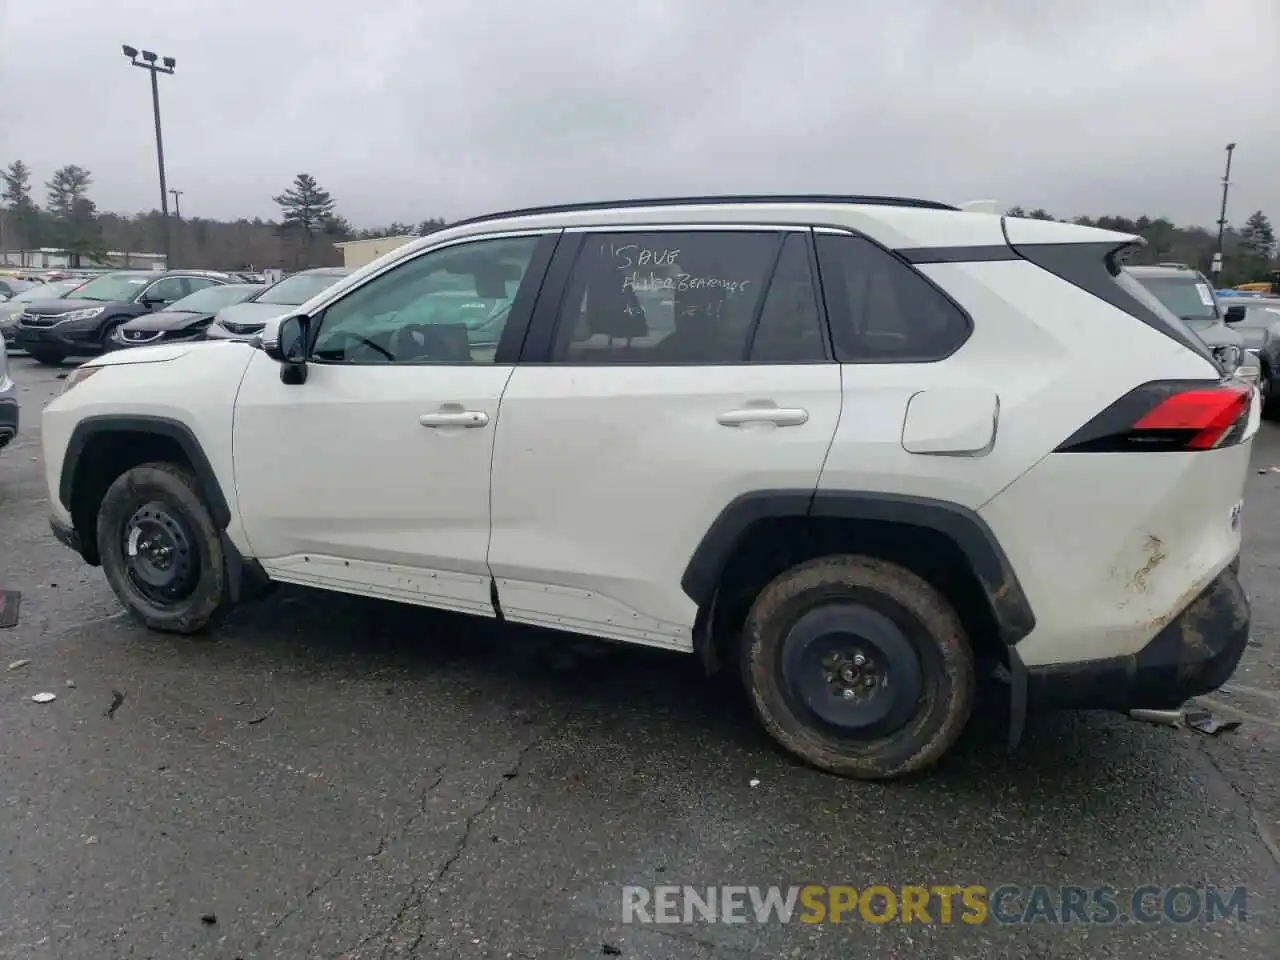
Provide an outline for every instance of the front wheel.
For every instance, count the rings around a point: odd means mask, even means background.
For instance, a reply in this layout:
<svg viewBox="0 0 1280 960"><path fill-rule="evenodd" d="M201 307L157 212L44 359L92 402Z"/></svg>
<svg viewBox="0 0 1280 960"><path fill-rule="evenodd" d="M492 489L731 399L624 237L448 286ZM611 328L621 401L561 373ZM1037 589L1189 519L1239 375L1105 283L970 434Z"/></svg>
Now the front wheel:
<svg viewBox="0 0 1280 960"><path fill-rule="evenodd" d="M890 779L923 769L938 760L959 736L972 710L975 688L974 658L968 638L954 609L934 587L904 567L871 557L839 554L810 561L781 574L758 595L744 624L743 673L755 711L769 733L788 751L818 768L847 777L873 780Z"/></svg>
<svg viewBox="0 0 1280 960"><path fill-rule="evenodd" d="M67 355L58 350L53 349L34 347L29 347L27 350L28 355L38 363L42 365L51 366L56 366L61 364Z"/></svg>
<svg viewBox="0 0 1280 960"><path fill-rule="evenodd" d="M149 463L128 470L110 485L100 506L97 523L97 541L103 569L115 594L134 617L148 627L163 632L190 634L200 631L224 609L229 600L222 542L191 472L173 463Z"/></svg>

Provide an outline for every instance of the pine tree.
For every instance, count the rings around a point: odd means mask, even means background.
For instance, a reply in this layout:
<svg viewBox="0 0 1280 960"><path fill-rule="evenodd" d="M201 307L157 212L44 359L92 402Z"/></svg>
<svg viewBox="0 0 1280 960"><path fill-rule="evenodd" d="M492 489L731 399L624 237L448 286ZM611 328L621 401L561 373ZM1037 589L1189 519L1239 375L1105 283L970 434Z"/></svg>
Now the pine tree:
<svg viewBox="0 0 1280 960"><path fill-rule="evenodd" d="M308 239L336 220L334 213L335 202L328 191L323 190L312 176L306 173L299 173L290 188L280 195L273 197L273 202L280 206L282 213L282 227L285 231L296 229L304 233Z"/></svg>
<svg viewBox="0 0 1280 960"><path fill-rule="evenodd" d="M1250 216L1240 234L1241 246L1249 255L1268 262L1275 253L1275 234L1269 218L1259 209Z"/></svg>
<svg viewBox="0 0 1280 960"><path fill-rule="evenodd" d="M74 164L57 169L46 187L48 191L47 202L52 238L57 246L69 254L72 266L79 267L83 258L100 258L103 253L102 236L95 203L87 197L87 192L93 178L88 170Z"/></svg>
<svg viewBox="0 0 1280 960"><path fill-rule="evenodd" d="M7 246L15 246L22 251L39 247L42 242L42 212L32 198L30 181L31 171L22 160L16 160L0 173L0 182L4 183L0 194L0 201L3 205L3 213Z"/></svg>

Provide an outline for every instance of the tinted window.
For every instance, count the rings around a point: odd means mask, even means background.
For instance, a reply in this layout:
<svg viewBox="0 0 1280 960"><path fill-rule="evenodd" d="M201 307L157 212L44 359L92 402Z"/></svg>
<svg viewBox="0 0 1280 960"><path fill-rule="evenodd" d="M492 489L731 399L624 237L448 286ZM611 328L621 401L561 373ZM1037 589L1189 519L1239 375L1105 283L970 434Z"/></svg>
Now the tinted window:
<svg viewBox="0 0 1280 960"><path fill-rule="evenodd" d="M645 232L587 235L571 276L559 319L552 360L570 363L719 364L743 362L747 354L748 338L780 246L780 235L773 233L691 231L683 232Z"/></svg>
<svg viewBox="0 0 1280 960"><path fill-rule="evenodd" d="M492 362L518 290L540 241L538 236L477 241L436 250L403 263L346 294L324 310L312 356L321 361L363 363Z"/></svg>
<svg viewBox="0 0 1280 960"><path fill-rule="evenodd" d="M188 279L183 277L170 277L158 281L148 287L145 293L146 299L168 302L172 302L182 298L190 291L188 287Z"/></svg>
<svg viewBox="0 0 1280 960"><path fill-rule="evenodd" d="M971 325L967 315L913 268L871 242L856 236L818 235L817 243L821 273L837 359L843 362L924 362L940 360L954 352L968 337Z"/></svg>
<svg viewBox="0 0 1280 960"><path fill-rule="evenodd" d="M793 233L788 235L773 275L751 346L750 361L763 363L820 362L827 360L827 351L811 267L808 234Z"/></svg>
<svg viewBox="0 0 1280 960"><path fill-rule="evenodd" d="M256 302L278 305L297 306L306 302L342 279L341 275L326 273L321 274L301 273L284 279L273 285L261 293Z"/></svg>

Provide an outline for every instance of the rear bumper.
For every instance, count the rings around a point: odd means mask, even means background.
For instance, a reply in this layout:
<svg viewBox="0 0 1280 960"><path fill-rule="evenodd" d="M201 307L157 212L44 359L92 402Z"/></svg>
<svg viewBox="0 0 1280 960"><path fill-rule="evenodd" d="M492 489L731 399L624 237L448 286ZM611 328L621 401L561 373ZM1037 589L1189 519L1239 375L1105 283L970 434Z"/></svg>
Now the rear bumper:
<svg viewBox="0 0 1280 960"><path fill-rule="evenodd" d="M1143 709L1176 709L1190 698L1216 690L1232 676L1249 641L1250 604L1237 576L1238 561L1223 571L1187 608L1170 620L1144 648L1132 655L1075 663L1029 667L1027 678L1028 703L1035 707L1120 710Z"/></svg>

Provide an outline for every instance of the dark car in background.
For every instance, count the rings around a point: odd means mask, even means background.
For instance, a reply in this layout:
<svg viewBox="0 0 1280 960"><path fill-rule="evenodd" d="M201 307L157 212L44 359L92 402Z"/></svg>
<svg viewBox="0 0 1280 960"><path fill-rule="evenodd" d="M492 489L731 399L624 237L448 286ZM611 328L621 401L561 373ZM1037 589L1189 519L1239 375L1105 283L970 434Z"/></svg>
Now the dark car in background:
<svg viewBox="0 0 1280 960"><path fill-rule="evenodd" d="M1247 353L1256 359L1260 368L1258 383L1263 403L1263 414L1270 419L1280 419L1280 298L1231 297L1220 300L1225 315L1224 319L1241 338Z"/></svg>
<svg viewBox="0 0 1280 960"><path fill-rule="evenodd" d="M19 317L15 335L16 344L41 364L56 364L69 356L97 355L110 348L113 330L131 319L162 308L207 287L231 283L229 275L212 271L176 270L167 272L145 271L116 271L98 276L75 289L72 297L32 302Z"/></svg>
<svg viewBox="0 0 1280 960"><path fill-rule="evenodd" d="M9 276L0 276L0 301L7 300L20 293L34 286L31 282L13 277Z"/></svg>
<svg viewBox="0 0 1280 960"><path fill-rule="evenodd" d="M260 285L248 283L233 283L222 285L215 285L198 291L159 310L145 314L116 327L111 338L111 349L141 346L156 343L169 343L204 339L205 331L219 309L244 301L262 290Z"/></svg>
<svg viewBox="0 0 1280 960"><path fill-rule="evenodd" d="M5 344L14 350L17 324L21 314L27 310L29 304L44 300L52 300L64 297L81 285L85 281L78 279L72 279L39 283L34 283L27 289L0 303L0 333Z"/></svg>
<svg viewBox="0 0 1280 960"><path fill-rule="evenodd" d="M257 295L241 303L220 310L206 332L207 339L228 339L249 340L260 334L268 321L286 315L354 271L347 268L331 267L300 271L264 288L259 288Z"/></svg>
<svg viewBox="0 0 1280 960"><path fill-rule="evenodd" d="M1246 352L1241 335L1227 326L1210 282L1199 271L1182 264L1161 264L1154 266L1125 266L1123 271L1135 279L1171 312L1183 319L1209 348L1226 373L1248 381L1256 381L1260 375L1256 358Z"/></svg>

